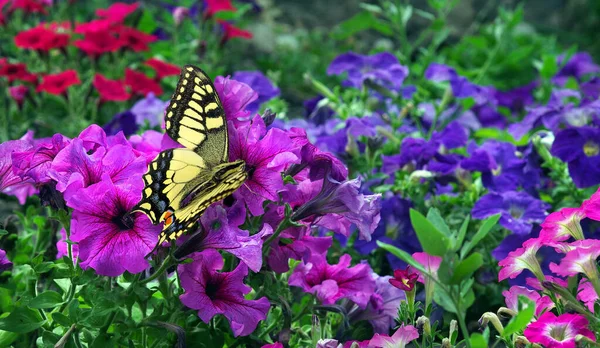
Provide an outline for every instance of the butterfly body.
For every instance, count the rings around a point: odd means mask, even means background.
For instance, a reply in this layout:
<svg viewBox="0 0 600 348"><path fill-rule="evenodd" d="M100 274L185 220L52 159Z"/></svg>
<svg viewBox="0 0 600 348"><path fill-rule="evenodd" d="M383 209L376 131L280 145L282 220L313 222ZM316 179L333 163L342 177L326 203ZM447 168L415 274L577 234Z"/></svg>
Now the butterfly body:
<svg viewBox="0 0 600 348"><path fill-rule="evenodd" d="M141 200L133 210L142 212L148 216L154 225L164 221L163 229L159 237L158 246L166 241L176 239L186 232L191 231L204 211L213 203L227 197L243 184L247 177L245 163L241 160L229 162L227 124L221 102L211 81L203 71L193 66L185 66L181 73L179 82L166 111L165 123L167 135L185 147L162 151L149 165L148 171L143 177L145 186Z"/></svg>

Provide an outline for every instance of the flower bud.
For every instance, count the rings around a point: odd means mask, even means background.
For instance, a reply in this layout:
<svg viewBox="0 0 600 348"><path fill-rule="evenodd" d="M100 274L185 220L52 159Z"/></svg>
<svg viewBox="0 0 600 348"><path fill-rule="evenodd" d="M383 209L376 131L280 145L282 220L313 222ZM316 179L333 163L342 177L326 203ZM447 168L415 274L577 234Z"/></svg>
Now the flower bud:
<svg viewBox="0 0 600 348"><path fill-rule="evenodd" d="M505 307L500 307L497 312L497 314L500 319L500 320L505 321L509 320L514 317L517 313L515 311Z"/></svg>
<svg viewBox="0 0 600 348"><path fill-rule="evenodd" d="M458 324L457 320L453 320L455 319L451 320L449 327L449 337L451 340L455 332L458 332Z"/></svg>
<svg viewBox="0 0 600 348"><path fill-rule="evenodd" d="M515 348L524 348L531 344L531 343L526 337L522 336L516 336L513 342Z"/></svg>
<svg viewBox="0 0 600 348"><path fill-rule="evenodd" d="M431 327L429 318L425 316L421 316L417 319L416 324L416 328L420 331L421 335L430 336L431 334Z"/></svg>
<svg viewBox="0 0 600 348"><path fill-rule="evenodd" d="M491 321L492 324L499 334L503 333L504 328L496 314L495 314L491 312L485 312L479 320L479 324L481 329L484 330Z"/></svg>
<svg viewBox="0 0 600 348"><path fill-rule="evenodd" d="M450 339L446 338L443 338L441 345L441 348L449 348L453 347L451 345Z"/></svg>

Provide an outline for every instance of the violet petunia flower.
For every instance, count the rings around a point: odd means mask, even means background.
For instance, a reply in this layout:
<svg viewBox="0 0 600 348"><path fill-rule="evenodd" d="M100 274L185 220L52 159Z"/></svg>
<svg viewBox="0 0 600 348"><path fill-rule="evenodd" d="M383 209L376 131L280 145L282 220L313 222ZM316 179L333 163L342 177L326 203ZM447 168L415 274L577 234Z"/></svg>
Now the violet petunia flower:
<svg viewBox="0 0 600 348"><path fill-rule="evenodd" d="M324 304L328 305L333 304L340 299L347 298L355 303L361 308L365 309L376 287L375 281L371 276L371 270L369 264L363 263L350 267L351 259L350 255L345 254L341 256L338 264L333 265L329 265L324 256L318 255L312 255L310 261L304 262L297 266L289 279L289 285L300 287L306 292L313 293Z"/></svg>
<svg viewBox="0 0 600 348"><path fill-rule="evenodd" d="M600 73L600 66L594 63L590 54L586 52L579 52L571 56L569 60L553 78L552 81L556 84L562 86L567 81L569 77L574 77L579 81L587 75ZM565 57L562 55L557 58L559 65L563 62Z"/></svg>
<svg viewBox="0 0 600 348"><path fill-rule="evenodd" d="M1 273L6 270L11 269L13 265L13 263L9 260L8 259L4 250L0 249L0 273Z"/></svg>
<svg viewBox="0 0 600 348"><path fill-rule="evenodd" d="M139 128L143 123L140 124L137 120L139 118L132 112L128 110L128 111L121 112L113 116L112 120L110 121L102 127L108 135L114 135L122 131L125 136L129 136L135 134ZM138 114L140 111L138 109Z"/></svg>
<svg viewBox="0 0 600 348"><path fill-rule="evenodd" d="M524 192L507 191L501 193L491 192L481 197L475 204L472 210L472 217L481 220L496 214L502 214L498 223L515 234L524 235L529 233L534 223L541 223L547 215L546 211L549 207L549 205L535 198Z"/></svg>
<svg viewBox="0 0 600 348"><path fill-rule="evenodd" d="M398 60L393 54L386 52L376 54L368 56L357 54L353 52L348 52L337 57L332 61L327 70L328 75L339 75L347 72L347 79L342 82L343 86L348 87L361 88L366 80L371 80L393 90L398 91L401 87L404 80L408 75L408 68L400 64Z"/></svg>
<svg viewBox="0 0 600 348"><path fill-rule="evenodd" d="M164 119L164 112L170 101L164 101L158 98L152 93L148 93L148 95L134 104L130 111L135 117L135 122L142 127L147 121L150 127L154 127L162 124Z"/></svg>
<svg viewBox="0 0 600 348"><path fill-rule="evenodd" d="M221 314L225 316L230 323L234 336L247 336L254 331L259 321L266 319L270 304L266 297L255 300L247 300L244 296L252 289L242 282L248 273L248 267L242 262L232 272L219 272L224 266L223 258L217 251L208 249L200 253L191 254L192 263L178 265L178 269L181 285L185 292L180 297L181 302L186 306L192 309L198 310L198 314L201 320L207 323L216 315Z"/></svg>
<svg viewBox="0 0 600 348"><path fill-rule="evenodd" d="M257 114L250 124L234 129L230 128L231 132L230 141L230 160L237 160L241 159L245 161L248 177L246 181L235 194L236 197L241 197L246 203L252 215L261 215L264 211L263 204L264 200L278 201L277 193L283 189L283 181L281 174L286 168L299 161L297 145L291 140L287 132L273 128L267 132L262 118Z"/></svg>
<svg viewBox="0 0 600 348"><path fill-rule="evenodd" d="M56 134L50 138L41 139L32 147L24 151L16 151L12 153L13 169L14 173L22 177L30 178L34 181L36 185L48 183L52 179L47 175L53 160L61 150L65 148L71 140L61 134Z"/></svg>
<svg viewBox="0 0 600 348"><path fill-rule="evenodd" d="M600 183L600 129L586 126L584 127L576 127L565 129L557 133L551 148L551 153L563 161L568 163L569 172L575 184L578 188L583 188L593 186Z"/></svg>
<svg viewBox="0 0 600 348"><path fill-rule="evenodd" d="M67 205L74 209L71 227L71 240L78 243L80 263L81 267L85 269L91 266L98 274L115 277L127 271L131 273L138 273L147 269L149 265L145 257L156 245L161 227L152 225L148 217L141 213L130 214L131 209L138 203L144 185L141 181L132 179L118 186L113 183L108 174L104 174L101 181L90 186L76 191L67 201Z"/></svg>
<svg viewBox="0 0 600 348"><path fill-rule="evenodd" d="M0 192L6 194L15 196L21 204L25 203L27 197L31 196L37 191L34 185L34 180L28 177L23 177L15 173L15 170L18 174L18 162L13 162L12 154L31 150L34 145L32 140L27 134L24 138L16 140L7 141L1 144L0 145Z"/></svg>
<svg viewBox="0 0 600 348"><path fill-rule="evenodd" d="M227 77L217 76L214 81L215 88L223 105L226 117L228 121L233 121L234 125L238 126L245 123L254 116L248 109L249 105L255 102L258 98L258 93L254 91L251 87L244 83Z"/></svg>
<svg viewBox="0 0 600 348"><path fill-rule="evenodd" d="M258 112L262 104L280 95L280 91L261 71L237 71L232 75L231 79L244 83L250 87L254 91L258 94L258 98L254 101L246 105L246 110L251 113L255 113Z"/></svg>

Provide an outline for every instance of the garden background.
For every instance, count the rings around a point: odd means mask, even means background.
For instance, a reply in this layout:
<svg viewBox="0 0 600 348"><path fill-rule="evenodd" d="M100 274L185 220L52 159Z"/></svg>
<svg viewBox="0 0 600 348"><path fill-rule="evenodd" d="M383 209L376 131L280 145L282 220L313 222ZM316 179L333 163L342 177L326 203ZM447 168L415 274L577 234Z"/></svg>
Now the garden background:
<svg viewBox="0 0 600 348"><path fill-rule="evenodd" d="M600 4L595 1L323 1L226 0L152 1L0 0L0 347L172 347L485 347L492 346L595 347L600 327L600 276L596 259L600 254L600 193L596 192L600 183L600 48L596 35L600 26ZM155 248L163 224L170 224L171 216L153 217L133 208L151 192L185 203L184 194L168 196L168 182L191 181L196 152L206 160L222 155L198 150L181 138L169 137L169 110L177 110L176 96L188 64L200 67L213 81L202 91L219 96L227 127L227 141L211 149L224 152L227 161L244 161L244 182L232 195L209 206L191 232ZM211 172L217 186L225 182Z"/></svg>

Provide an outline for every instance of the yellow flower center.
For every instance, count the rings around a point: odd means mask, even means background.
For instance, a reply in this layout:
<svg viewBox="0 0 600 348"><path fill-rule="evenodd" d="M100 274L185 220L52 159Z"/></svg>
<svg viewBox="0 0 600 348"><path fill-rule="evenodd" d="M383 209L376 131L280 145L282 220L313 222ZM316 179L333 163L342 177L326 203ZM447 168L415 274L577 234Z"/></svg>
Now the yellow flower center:
<svg viewBox="0 0 600 348"><path fill-rule="evenodd" d="M596 143L590 140L585 143L583 147L583 150L586 156L589 157L595 156L599 154L600 152L600 146Z"/></svg>

